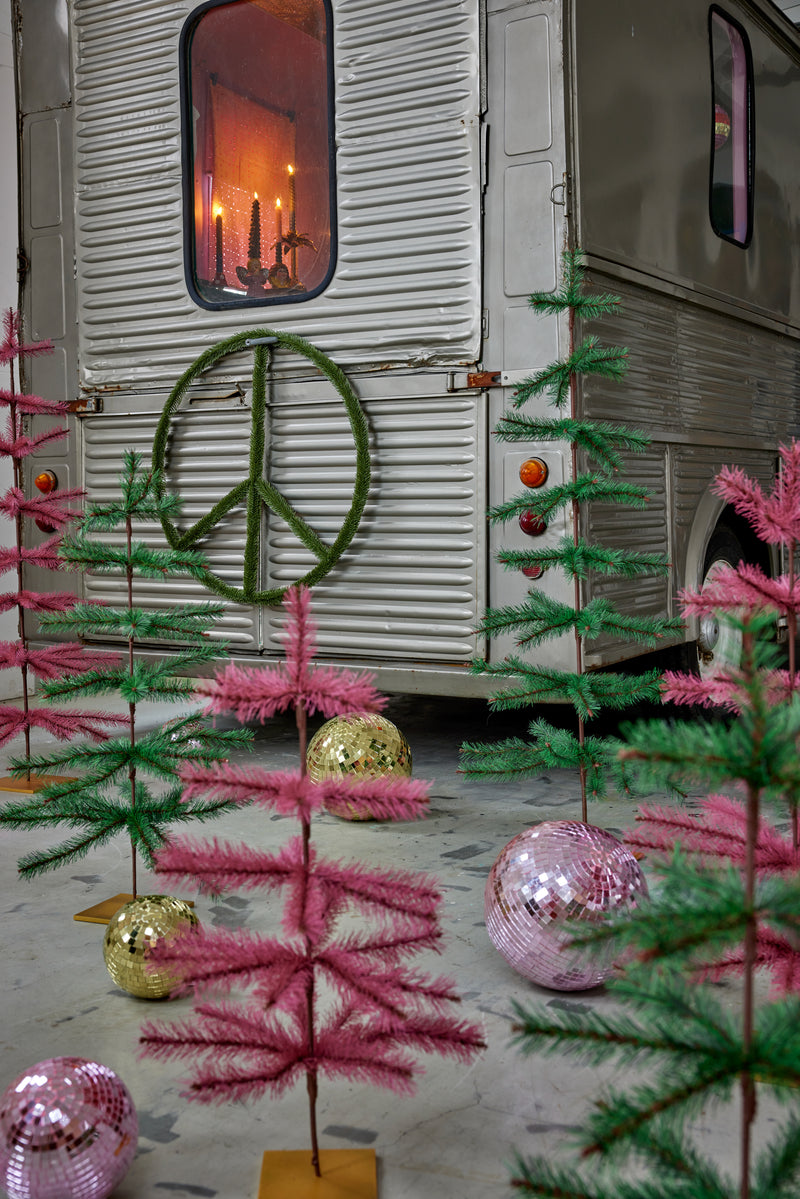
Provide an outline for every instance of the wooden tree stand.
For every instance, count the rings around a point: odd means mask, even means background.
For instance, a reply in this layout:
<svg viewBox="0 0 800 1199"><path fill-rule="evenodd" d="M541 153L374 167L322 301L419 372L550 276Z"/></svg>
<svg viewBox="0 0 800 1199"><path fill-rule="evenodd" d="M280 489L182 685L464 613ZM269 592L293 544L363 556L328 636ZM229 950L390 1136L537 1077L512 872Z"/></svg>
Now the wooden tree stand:
<svg viewBox="0 0 800 1199"><path fill-rule="evenodd" d="M375 1151L371 1149L320 1149L321 1177L315 1176L309 1150L264 1152L257 1199L323 1199L377 1199L377 1176Z"/></svg>
<svg viewBox="0 0 800 1199"><path fill-rule="evenodd" d="M130 893L120 893L74 915L73 920L107 925L114 914L126 903L130 902L135 897Z"/></svg>
<svg viewBox="0 0 800 1199"><path fill-rule="evenodd" d="M136 898L130 893L120 893L74 915L73 920L107 925L113 916L122 906ZM188 906L194 907L194 900L183 900Z"/></svg>
<svg viewBox="0 0 800 1199"><path fill-rule="evenodd" d="M75 781L74 777L68 776L31 774L27 777L17 778L6 776L0 778L0 790L25 794L35 794L46 787L58 783L71 782Z"/></svg>

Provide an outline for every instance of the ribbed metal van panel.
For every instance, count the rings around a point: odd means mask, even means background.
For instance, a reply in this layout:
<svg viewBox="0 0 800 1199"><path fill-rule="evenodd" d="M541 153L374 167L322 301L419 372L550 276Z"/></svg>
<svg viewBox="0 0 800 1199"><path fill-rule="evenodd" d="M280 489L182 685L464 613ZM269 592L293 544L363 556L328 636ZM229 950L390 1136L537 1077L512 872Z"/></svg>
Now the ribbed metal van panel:
<svg viewBox="0 0 800 1199"><path fill-rule="evenodd" d="M479 650L475 631L484 602L483 586L485 487L483 416L478 395L441 399L413 398L363 403L372 438L373 478L369 499L356 538L337 565L313 589L321 655L465 664ZM313 404L277 403L267 409L267 471L270 480L327 544L332 543L351 504L354 473L354 450L348 419L341 405L320 400ZM168 486L184 500L180 528L192 524L248 474L250 408L222 406L179 413L173 418L168 457ZM117 494L121 444L141 451L147 466L159 412L122 413L81 420L87 490L90 501L108 500ZM286 587L309 571L316 562L283 521L265 510L262 536L261 587ZM280 652L281 610L229 604L214 634L229 641L233 652ZM241 586L246 518L242 507L233 510L198 547L206 553L211 569L232 586ZM192 599L210 598L201 584L180 578L136 581L137 603L165 608ZM125 602L121 576L86 576L86 598ZM167 544L159 528L148 525L134 531L155 546ZM259 620L264 619L264 642L259 633Z"/></svg>
<svg viewBox="0 0 800 1199"><path fill-rule="evenodd" d="M478 396L437 399L415 398L364 405L373 438L374 484L357 535L335 570L314 586L314 612L323 653L395 659L465 662L477 652L475 631L482 609L481 579L485 503L483 457L485 453ZM352 444L346 418L337 408L313 412L302 406L276 406L270 414L271 480L327 542L334 539L350 501L353 466ZM268 572L270 585L284 585L311 568L315 561L280 519L269 521ZM281 616L271 608L266 612L268 645L274 648L280 640Z"/></svg>
<svg viewBox="0 0 800 1199"><path fill-rule="evenodd" d="M249 409L236 410L224 409L176 418L168 481L171 490L181 495L184 501L182 516L188 524L195 522L248 472ZM84 444L85 485L88 502L106 502L119 496L118 480L121 470L121 447L133 449L142 454L142 467L148 470L158 413L146 412L107 419L91 417L82 420L80 428ZM245 532L244 511L234 510L201 545L212 570L234 586L240 584ZM134 593L135 604L162 611L189 601L201 602L216 599L201 583L183 575L162 579L136 579ZM251 607L230 604L210 635L228 642L233 651L257 651L259 612ZM85 575L84 598L102 600L115 605L127 605L127 595L122 575ZM134 525L133 535L155 548L168 545L158 524ZM119 533L105 535L106 540L119 543Z"/></svg>
<svg viewBox="0 0 800 1199"><path fill-rule="evenodd" d="M367 0L336 0L333 19L338 243L336 271L327 290L309 302L212 312L198 308L187 293L182 254L181 137L177 63L181 27L194 6L188 3L129 3L125 0L74 0L78 302L81 313L81 376L84 386L174 380L203 349L238 330L263 325L300 333L344 364L398 362L472 363L478 357L480 330L480 221L478 6L473 0Z"/></svg>

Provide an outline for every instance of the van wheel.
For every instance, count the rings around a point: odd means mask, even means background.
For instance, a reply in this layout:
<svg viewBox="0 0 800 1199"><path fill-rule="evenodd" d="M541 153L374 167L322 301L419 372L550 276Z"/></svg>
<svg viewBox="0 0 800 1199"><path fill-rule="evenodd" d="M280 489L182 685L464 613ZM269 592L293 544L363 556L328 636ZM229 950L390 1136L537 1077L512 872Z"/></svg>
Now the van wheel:
<svg viewBox="0 0 800 1199"><path fill-rule="evenodd" d="M711 678L720 671L738 667L741 661L742 645L742 632L720 614L712 614L701 618L694 659L689 665L703 678ZM711 537L706 554L701 585L701 592L712 582L723 566L736 566L744 557L740 542L731 530L720 525Z"/></svg>

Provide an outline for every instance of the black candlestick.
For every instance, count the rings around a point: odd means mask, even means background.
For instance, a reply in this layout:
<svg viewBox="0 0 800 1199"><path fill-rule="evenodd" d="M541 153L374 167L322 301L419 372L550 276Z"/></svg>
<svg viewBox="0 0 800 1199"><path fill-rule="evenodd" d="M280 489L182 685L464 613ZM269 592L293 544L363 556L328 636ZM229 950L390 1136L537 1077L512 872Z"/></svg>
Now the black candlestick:
<svg viewBox="0 0 800 1199"><path fill-rule="evenodd" d="M224 288L227 284L224 273L223 264L223 237L222 214L220 213L215 216L215 272L213 283L215 287Z"/></svg>
<svg viewBox="0 0 800 1199"><path fill-rule="evenodd" d="M222 225L222 215L218 214L215 219L216 253L216 262L215 266L216 274L219 275L223 273L223 249L222 236L223 232Z"/></svg>
<svg viewBox="0 0 800 1199"><path fill-rule="evenodd" d="M251 213L251 219L249 237L249 259L261 259L261 242L260 209L259 201L256 195L253 201Z"/></svg>

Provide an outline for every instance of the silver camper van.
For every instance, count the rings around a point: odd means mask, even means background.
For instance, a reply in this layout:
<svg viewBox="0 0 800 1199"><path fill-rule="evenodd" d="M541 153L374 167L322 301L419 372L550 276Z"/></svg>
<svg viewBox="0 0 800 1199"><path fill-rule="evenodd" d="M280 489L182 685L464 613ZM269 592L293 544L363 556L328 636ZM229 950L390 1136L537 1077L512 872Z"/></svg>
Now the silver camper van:
<svg viewBox="0 0 800 1199"><path fill-rule="evenodd" d="M30 360L28 388L72 403L71 438L30 465L97 498L113 494L125 447L149 456L176 381L190 374L181 402L168 416L166 471L190 527L248 476L252 426L253 351L239 350L192 374L200 355L243 331L279 336L271 355L264 421L263 476L315 535L299 539L280 505L263 507L258 550L259 588L274 592L309 574L336 539L351 507L357 458L349 415L329 377L279 338L299 335L344 371L367 421L372 483L355 535L313 589L322 655L372 669L382 690L458 695L485 694L485 681L467 671L473 656L502 657L510 645L484 643L475 630L487 604L516 603L532 585L569 600L566 581L553 570L534 582L495 564L497 549L527 542L522 527L488 528L486 508L520 492L519 464L535 454L556 483L571 470L567 451L552 443L508 450L490 434L518 382L564 350L567 328L530 312L527 295L556 287L564 247L582 247L592 284L621 296L623 314L590 330L630 351L627 380L584 384L575 398L581 412L645 429L652 446L630 463L630 478L652 490L646 514L595 504L587 518L590 537L668 556L671 578L587 583L636 613L674 613L679 587L700 584L715 562L737 553L769 563L764 549L709 490L715 473L727 462L771 482L780 441L797 434L800 399L800 36L771 0L182 0L17 0L22 199L21 302L27 335L53 339L55 354ZM216 632L245 661L281 654L281 606L230 601ZM243 578L245 511L234 504L201 541L215 574L236 589ZM168 580L142 584L141 601L164 608L204 595L199 584ZM120 581L91 575L74 583L88 598L118 599ZM703 664L719 653L715 630L689 628ZM631 647L606 641L588 655L589 666L619 661ZM536 649L540 660L555 667L572 661L566 639ZM557 539L565 530L556 519L540 536Z"/></svg>

